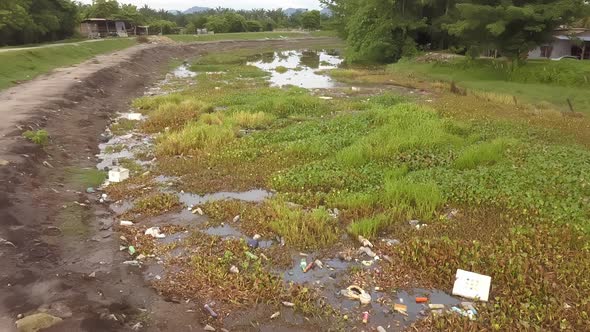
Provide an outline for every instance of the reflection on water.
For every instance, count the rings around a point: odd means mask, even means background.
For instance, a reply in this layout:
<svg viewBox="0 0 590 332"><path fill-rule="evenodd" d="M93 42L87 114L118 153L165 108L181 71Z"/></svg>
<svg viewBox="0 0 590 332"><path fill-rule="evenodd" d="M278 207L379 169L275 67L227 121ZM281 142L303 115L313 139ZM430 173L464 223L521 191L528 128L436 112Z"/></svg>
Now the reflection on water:
<svg viewBox="0 0 590 332"><path fill-rule="evenodd" d="M330 51L302 50L295 51L270 52L251 57L247 65L252 65L269 72L271 85L280 87L288 85L296 86L309 89L318 88L331 88L337 85L329 76L317 73L317 71L337 68L343 61L337 51Z"/></svg>

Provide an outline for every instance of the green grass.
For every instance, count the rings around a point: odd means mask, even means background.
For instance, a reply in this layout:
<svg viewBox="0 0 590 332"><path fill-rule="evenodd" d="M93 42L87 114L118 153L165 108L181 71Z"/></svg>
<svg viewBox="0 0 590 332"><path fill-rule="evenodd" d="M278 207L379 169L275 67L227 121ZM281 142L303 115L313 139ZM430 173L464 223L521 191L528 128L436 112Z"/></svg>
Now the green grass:
<svg viewBox="0 0 590 332"><path fill-rule="evenodd" d="M468 89L514 96L523 101L536 105L547 101L560 110L568 110L567 99L571 100L576 111L590 112L590 96L585 92L590 86L590 63L586 61L570 61L530 60L524 65L514 69L506 62L482 59L470 61L461 59L449 62L437 63L421 63L409 60L399 62L388 67L390 72L422 76L437 80L448 81L454 81L460 86Z"/></svg>
<svg viewBox="0 0 590 332"><path fill-rule="evenodd" d="M96 169L92 169L68 168L66 171L66 176L69 182L79 187L85 188L90 187L97 187L101 185L105 181L107 177L107 173L104 171Z"/></svg>
<svg viewBox="0 0 590 332"><path fill-rule="evenodd" d="M141 125L142 130L147 133L155 133L163 131L167 128L170 130L174 130L182 127L187 122L198 119L200 114L213 112L213 107L212 106L195 99L187 98L179 102L168 102L160 104L156 109L148 113L149 115L148 119L144 122Z"/></svg>
<svg viewBox="0 0 590 332"><path fill-rule="evenodd" d="M221 146L233 140L236 134L234 129L230 125L224 124L220 118L216 117L211 117L207 119L203 117L197 122L191 122L178 132L165 133L160 139L157 146L157 154L172 156L174 155L189 154L204 152Z"/></svg>
<svg viewBox="0 0 590 332"><path fill-rule="evenodd" d="M491 165L502 159L504 152L510 143L504 139L496 139L496 140L475 145L469 147L462 152L454 162L454 166L459 169L472 169L481 165Z"/></svg>
<svg viewBox="0 0 590 332"><path fill-rule="evenodd" d="M82 43L78 45L67 45L26 50L19 50L4 52L0 53L0 90L9 87L19 82L32 79L41 74L47 73L56 68L70 66L87 60L99 54L107 53L127 48L136 44L135 40L131 39L108 39L103 41L87 43Z"/></svg>
<svg viewBox="0 0 590 332"><path fill-rule="evenodd" d="M352 222L347 226L347 231L356 238L360 235L366 238L373 239L382 231L391 224L392 219L390 216L383 214L378 215L364 218Z"/></svg>
<svg viewBox="0 0 590 332"><path fill-rule="evenodd" d="M308 34L296 32L248 32L246 33L225 33L202 35L168 35L166 36L177 42L199 42L212 41L235 40L248 40L269 39L292 38L306 37Z"/></svg>

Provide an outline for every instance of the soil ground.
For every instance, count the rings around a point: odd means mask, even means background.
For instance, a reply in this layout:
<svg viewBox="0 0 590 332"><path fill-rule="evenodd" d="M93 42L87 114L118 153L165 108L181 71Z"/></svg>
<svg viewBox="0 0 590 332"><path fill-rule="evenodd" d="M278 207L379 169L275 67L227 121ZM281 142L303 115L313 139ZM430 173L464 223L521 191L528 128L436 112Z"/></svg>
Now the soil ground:
<svg viewBox="0 0 590 332"><path fill-rule="evenodd" d="M196 45L141 45L111 54L101 56L74 67L61 69L0 93L0 161L9 161L8 165L0 166L0 240L0 278L0 331L13 331L17 315L30 313L43 309L67 319L45 331L125 331L149 318L151 324L144 324L143 331L198 331L203 328L198 322L202 312L192 310L191 303L175 303L159 296L145 284L143 277L131 267L122 264L122 255L118 255L119 239L109 228L113 221L106 209L88 202L89 196L67 176L70 168L95 167L98 138L117 111L127 111L130 100L141 95L150 84L161 78L173 59L180 60L210 52L255 47L303 47L332 40L328 38L304 39L200 43ZM23 130L45 128L51 136L50 144L43 149L21 138ZM59 230L64 219L73 220L79 227L75 236Z"/></svg>

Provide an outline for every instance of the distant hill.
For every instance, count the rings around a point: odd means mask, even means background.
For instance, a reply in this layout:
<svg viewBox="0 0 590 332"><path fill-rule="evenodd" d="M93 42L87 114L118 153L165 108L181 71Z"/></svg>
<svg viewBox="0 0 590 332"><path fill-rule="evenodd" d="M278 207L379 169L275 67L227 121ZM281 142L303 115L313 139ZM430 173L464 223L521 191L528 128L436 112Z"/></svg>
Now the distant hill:
<svg viewBox="0 0 590 332"><path fill-rule="evenodd" d="M178 15L182 13L181 11L177 10L168 10L167 12L172 14L174 15Z"/></svg>
<svg viewBox="0 0 590 332"><path fill-rule="evenodd" d="M190 14L202 12L206 11L211 10L211 8L205 7L204 7L195 6L188 9L183 12L185 14Z"/></svg>
<svg viewBox="0 0 590 332"><path fill-rule="evenodd" d="M290 16L298 12L305 12L309 10L305 8L288 8L283 10L283 12L286 14L284 15Z"/></svg>

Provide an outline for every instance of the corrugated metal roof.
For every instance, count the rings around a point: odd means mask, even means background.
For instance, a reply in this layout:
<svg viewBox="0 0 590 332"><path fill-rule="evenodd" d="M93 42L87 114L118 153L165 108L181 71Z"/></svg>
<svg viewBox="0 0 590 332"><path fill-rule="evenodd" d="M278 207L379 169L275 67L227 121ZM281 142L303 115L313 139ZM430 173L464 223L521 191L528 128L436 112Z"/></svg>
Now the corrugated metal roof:
<svg viewBox="0 0 590 332"><path fill-rule="evenodd" d="M570 36L558 35L553 37L562 40L567 40L578 39L584 41L590 41L590 36Z"/></svg>

